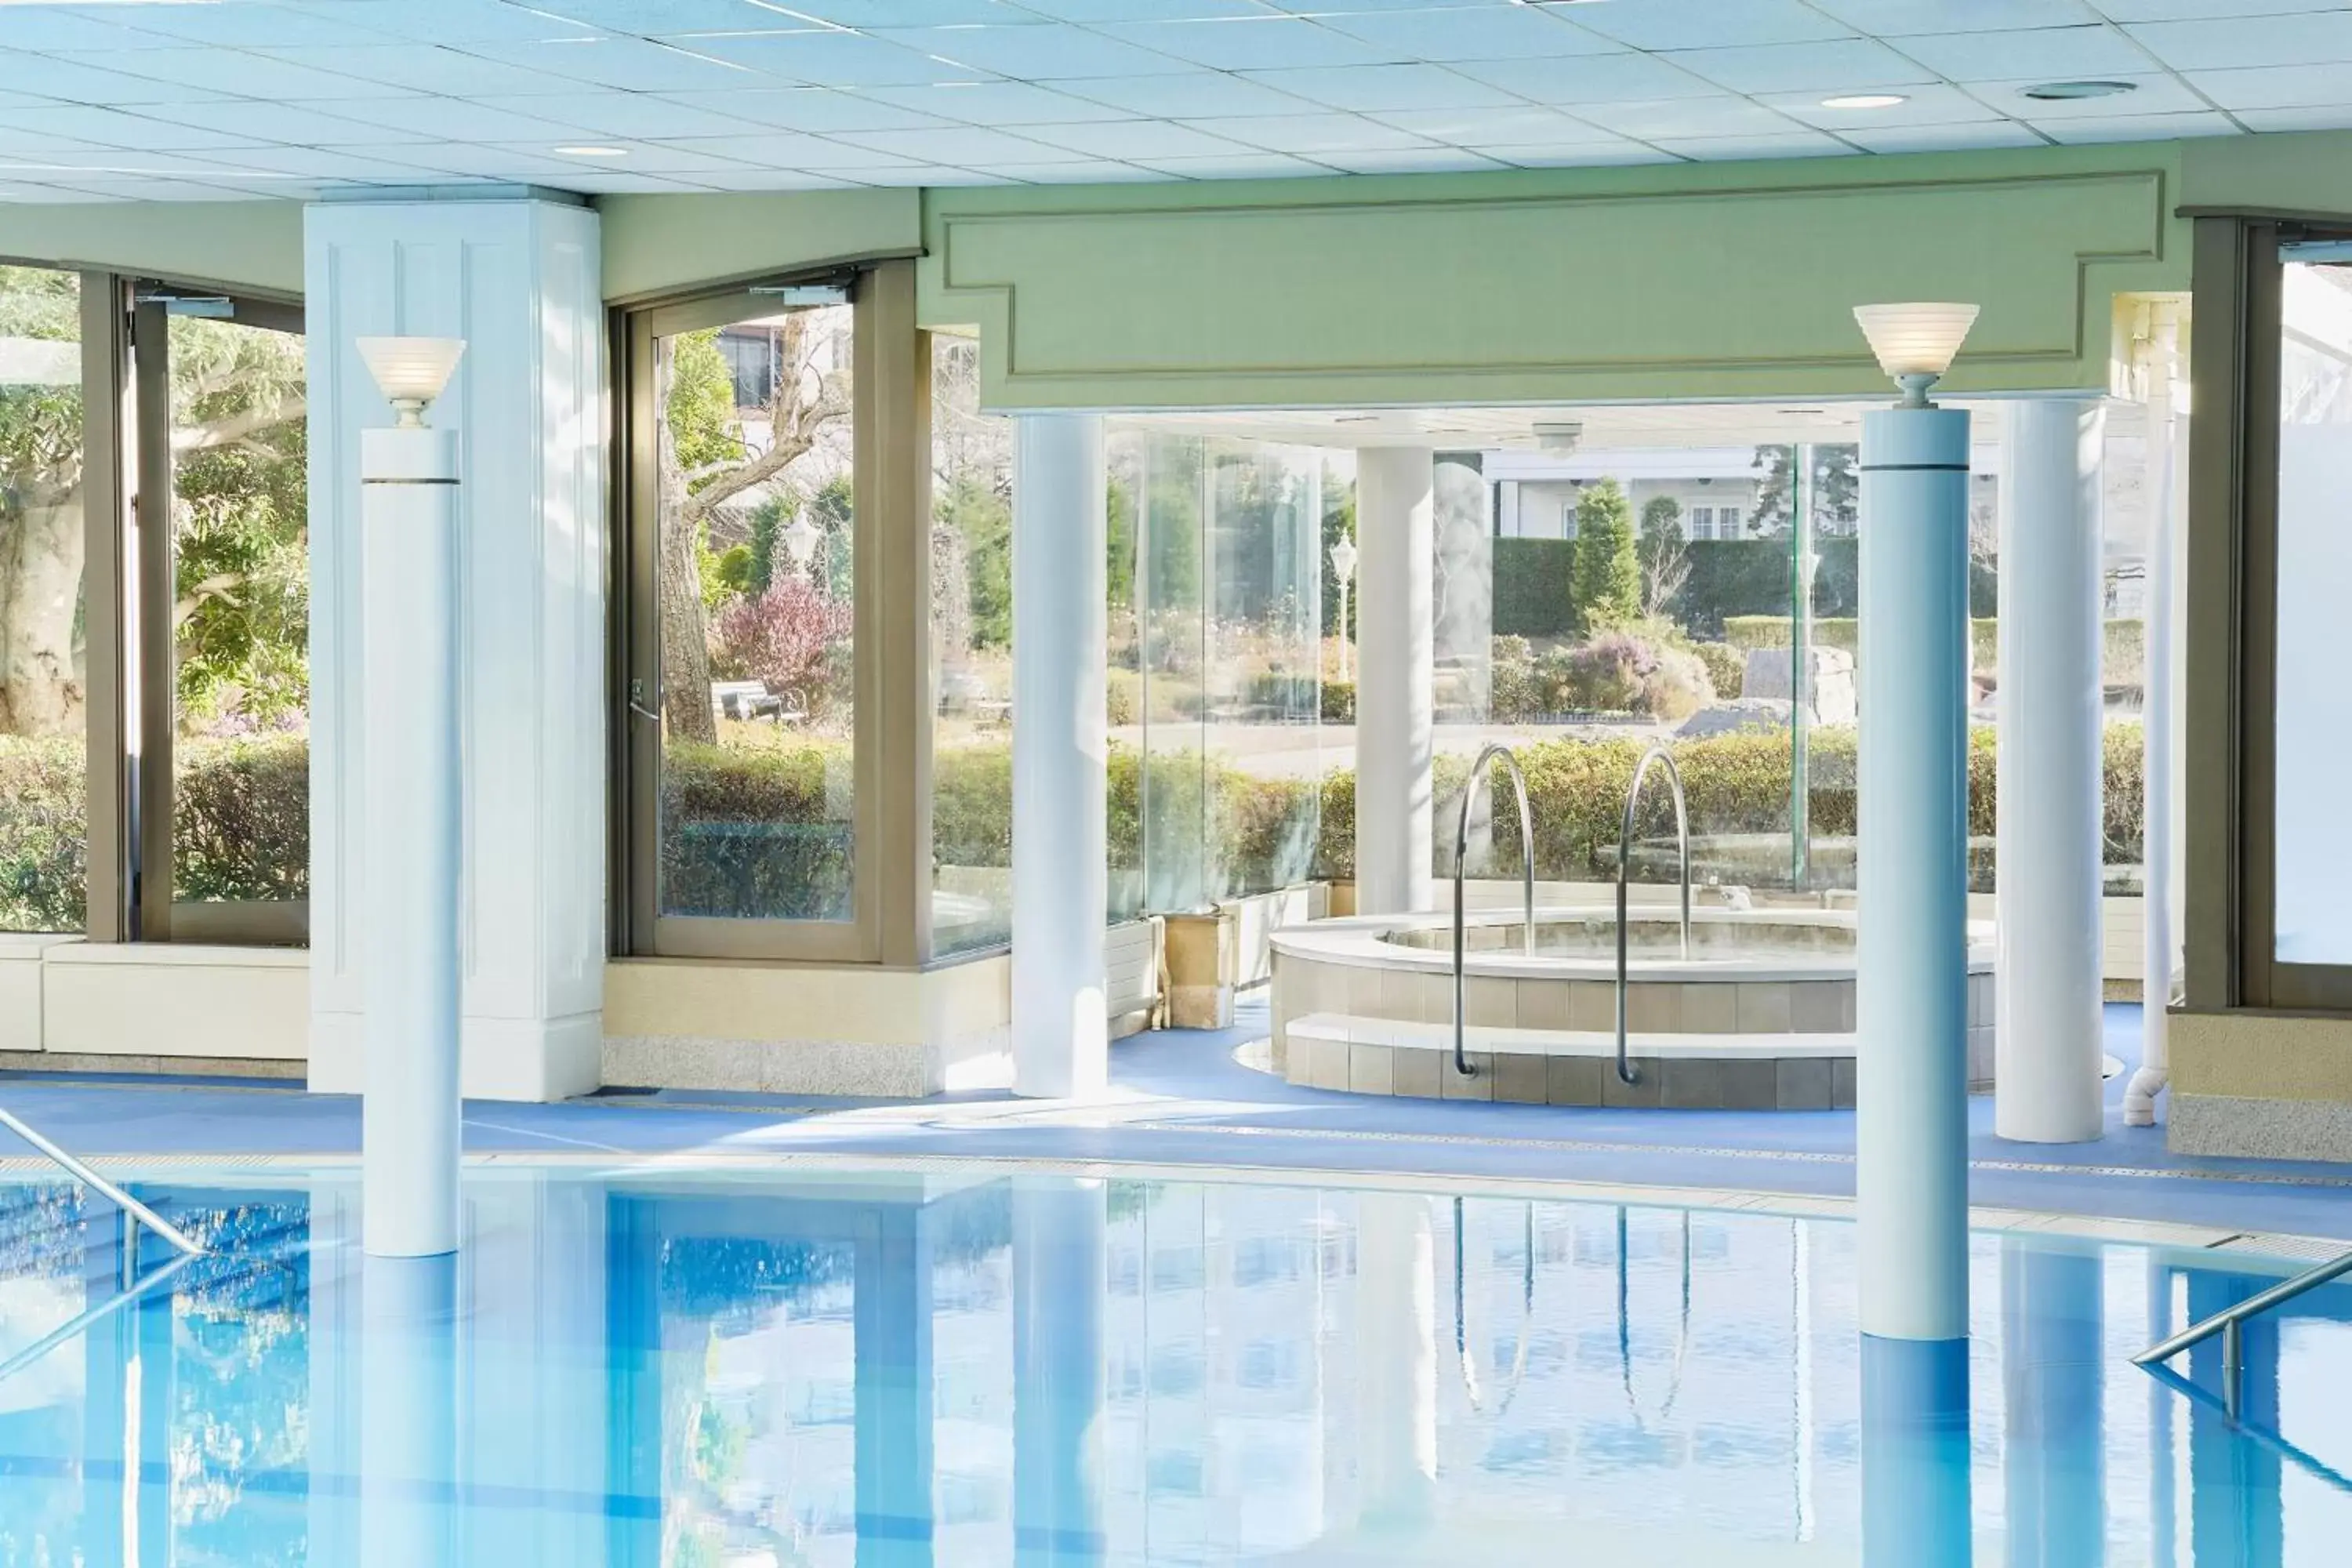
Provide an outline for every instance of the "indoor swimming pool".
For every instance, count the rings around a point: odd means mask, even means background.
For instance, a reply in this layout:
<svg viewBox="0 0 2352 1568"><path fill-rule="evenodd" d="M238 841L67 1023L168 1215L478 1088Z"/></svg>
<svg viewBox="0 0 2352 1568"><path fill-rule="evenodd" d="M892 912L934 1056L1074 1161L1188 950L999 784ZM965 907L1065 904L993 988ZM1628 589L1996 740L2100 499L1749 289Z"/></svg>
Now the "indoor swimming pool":
<svg viewBox="0 0 2352 1568"><path fill-rule="evenodd" d="M509 1163L469 1169L461 1262L363 1264L354 1169L173 1167L139 1190L214 1249L182 1268L158 1245L128 1258L115 1213L63 1184L0 1188L0 1565L434 1563L690 1568L1008 1563L1959 1564L1971 1547L1925 1527L1937 1505L1966 1510L1975 1564L2178 1568L2342 1563L2352 1507L2352 1289L2323 1289L2249 1330L2246 1426L2236 1430L2129 1363L2161 1332L2251 1293L2303 1262L2015 1228L1976 1237L1966 1439L1925 1472L1887 1468L1919 1447L1885 1386L1864 1401L1852 1226L1822 1215L1649 1205L1212 1173L1067 1174L971 1161L880 1167L678 1168ZM2184 1366L2213 1387L2218 1348Z"/></svg>

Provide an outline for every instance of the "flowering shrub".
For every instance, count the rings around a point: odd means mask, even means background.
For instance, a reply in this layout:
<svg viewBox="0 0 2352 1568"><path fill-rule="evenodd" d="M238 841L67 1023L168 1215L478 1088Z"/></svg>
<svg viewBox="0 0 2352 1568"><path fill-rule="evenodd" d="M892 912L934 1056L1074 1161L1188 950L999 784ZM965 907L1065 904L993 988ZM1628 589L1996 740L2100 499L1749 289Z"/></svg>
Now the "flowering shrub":
<svg viewBox="0 0 2352 1568"><path fill-rule="evenodd" d="M736 600L719 615L710 637L713 674L724 679L760 679L773 694L800 693L813 716L822 715L846 689L847 649L855 625L852 603L834 599L804 577L790 575L772 584L765 593Z"/></svg>

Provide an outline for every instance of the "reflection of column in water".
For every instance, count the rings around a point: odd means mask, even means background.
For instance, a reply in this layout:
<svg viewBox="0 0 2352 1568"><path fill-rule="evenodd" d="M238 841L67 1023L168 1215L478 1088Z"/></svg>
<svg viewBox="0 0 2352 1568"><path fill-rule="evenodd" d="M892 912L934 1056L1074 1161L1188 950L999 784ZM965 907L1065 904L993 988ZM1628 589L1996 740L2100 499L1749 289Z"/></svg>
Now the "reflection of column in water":
<svg viewBox="0 0 2352 1568"><path fill-rule="evenodd" d="M855 1486L858 1568L929 1568L933 1562L934 1406L932 1250L921 1209L910 1204L877 1205L857 1240L854 1264Z"/></svg>
<svg viewBox="0 0 2352 1568"><path fill-rule="evenodd" d="M1435 1300L1433 1248L1428 1198L1409 1194L1368 1192L1358 1201L1357 1357L1358 1378L1359 1517L1365 1529L1423 1529L1433 1520L1437 1459Z"/></svg>
<svg viewBox="0 0 2352 1568"><path fill-rule="evenodd" d="M1971 1560L1968 1383L1969 1342L1959 1339L1916 1341L1864 1335L1861 1342L1863 1428L1862 1450L1864 1568L1967 1568Z"/></svg>
<svg viewBox="0 0 2352 1568"><path fill-rule="evenodd" d="M2010 1568L2095 1568L2105 1561L2103 1415L2103 1275L2099 1258L2009 1239L2002 1249L2004 1390L2007 1416L2004 1475Z"/></svg>
<svg viewBox="0 0 2352 1568"><path fill-rule="evenodd" d="M1809 1222L1796 1218L1792 1224L1792 1318L1794 1384L1793 1401L1796 1539L1805 1542L1813 1540L1817 1526L1814 1488L1814 1405L1812 1382L1812 1319Z"/></svg>
<svg viewBox="0 0 2352 1568"><path fill-rule="evenodd" d="M2274 1568L2284 1560L2283 1461L2278 1455L2231 1429L2221 1414L2200 1403L2189 1411L2191 1535L2189 1559L2200 1568ZM2242 1329L2242 1422L2274 1433L2278 1428L2279 1321L2277 1312L2249 1318ZM2189 1271L2186 1322L2203 1321L2277 1281L2273 1278L2195 1269ZM2222 1386L2222 1343L2218 1333L2190 1350L2187 1373L2199 1386L2218 1392Z"/></svg>
<svg viewBox="0 0 2352 1568"><path fill-rule="evenodd" d="M456 1256L446 1254L423 1258L369 1257L362 1275L366 1337L362 1373L360 1559L363 1568L443 1568L457 1562L456 1451Z"/></svg>
<svg viewBox="0 0 2352 1568"><path fill-rule="evenodd" d="M1101 1563L1105 1551L1102 1481L1102 1431L1105 1404L1104 1331L1106 1201L1100 1181L1042 1177L1018 1179L1013 1191L1014 1529L1016 1563L1042 1566Z"/></svg>
<svg viewBox="0 0 2352 1568"><path fill-rule="evenodd" d="M2145 1393L2148 1415L2148 1445L2150 1546L2147 1559L2152 1568L2172 1568L2176 1561L2177 1415L2184 1402L2159 1380L2148 1377ZM2172 1321L2173 1271L2160 1252L2151 1248L2146 1256L2146 1320L2141 1340L2151 1343L2163 1335Z"/></svg>

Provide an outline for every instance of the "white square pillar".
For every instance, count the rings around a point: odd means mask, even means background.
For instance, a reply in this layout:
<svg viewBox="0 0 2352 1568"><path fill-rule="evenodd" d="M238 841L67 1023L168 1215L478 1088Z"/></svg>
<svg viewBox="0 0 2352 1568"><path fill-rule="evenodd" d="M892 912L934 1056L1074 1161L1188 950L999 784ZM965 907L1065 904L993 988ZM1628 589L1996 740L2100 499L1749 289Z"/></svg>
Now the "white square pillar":
<svg viewBox="0 0 2352 1568"><path fill-rule="evenodd" d="M586 208L542 199L321 203L306 213L311 581L311 1088L353 1093L361 1087L362 934L370 908L362 873L363 749L358 480L360 430L393 420L353 343L363 334L462 337L468 348L431 419L459 444L458 608L461 799L462 1089L467 1097L543 1100L589 1091L600 1083L605 919L605 400L598 217Z"/></svg>

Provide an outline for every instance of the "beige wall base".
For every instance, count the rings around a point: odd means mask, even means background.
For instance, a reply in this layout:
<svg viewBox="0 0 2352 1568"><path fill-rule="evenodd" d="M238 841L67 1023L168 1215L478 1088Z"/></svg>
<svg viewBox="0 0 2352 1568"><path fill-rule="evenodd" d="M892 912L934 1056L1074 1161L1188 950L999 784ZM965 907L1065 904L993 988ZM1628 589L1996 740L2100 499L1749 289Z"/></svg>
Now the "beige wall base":
<svg viewBox="0 0 2352 1568"><path fill-rule="evenodd" d="M2352 1161L2352 1017L2237 1010L2215 1013L2174 1011L2169 1019L2170 1090L2166 1116L2168 1146L2177 1152L2254 1157Z"/></svg>

